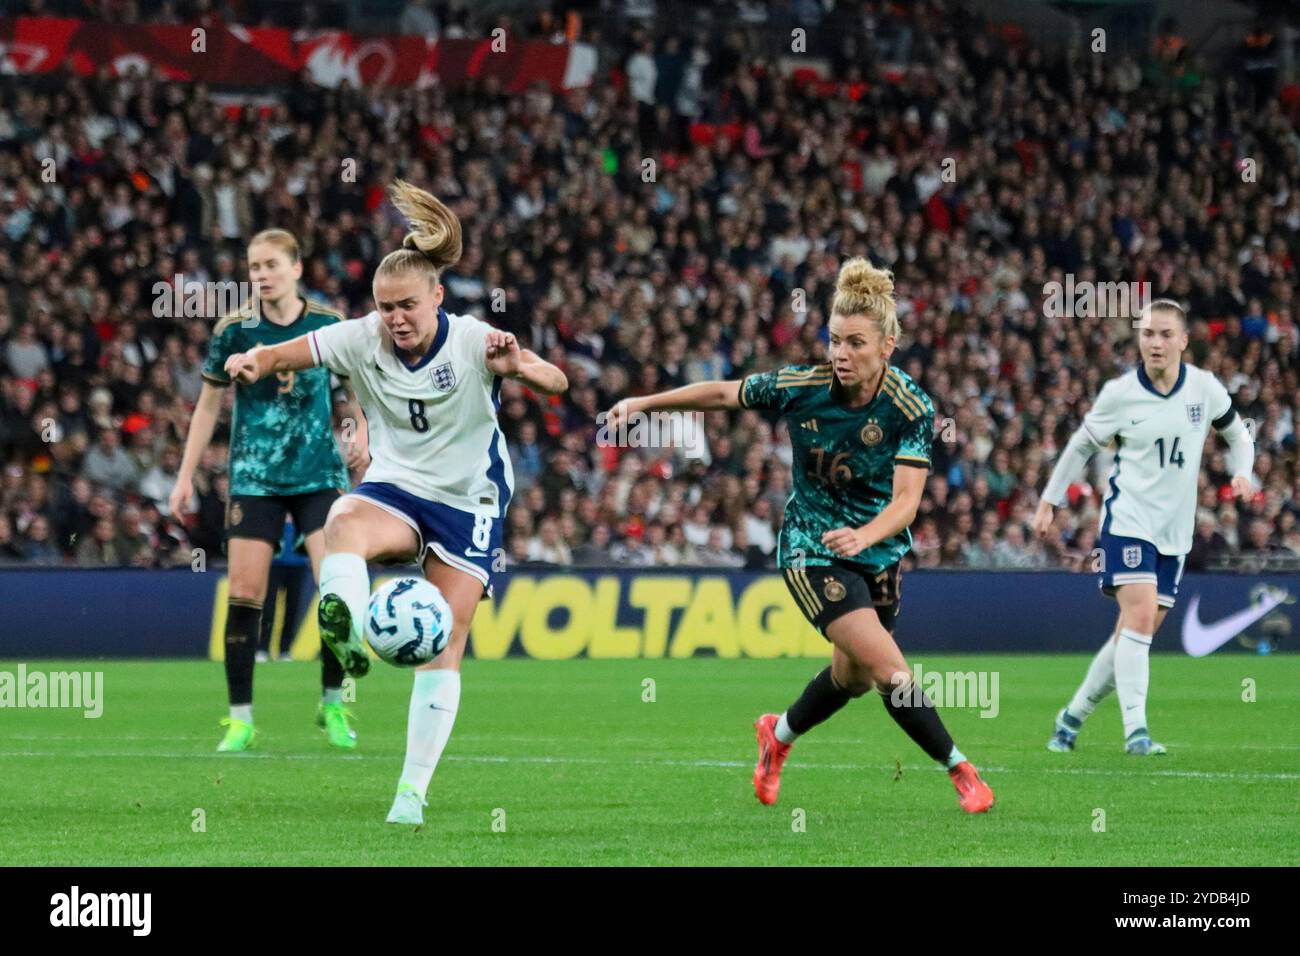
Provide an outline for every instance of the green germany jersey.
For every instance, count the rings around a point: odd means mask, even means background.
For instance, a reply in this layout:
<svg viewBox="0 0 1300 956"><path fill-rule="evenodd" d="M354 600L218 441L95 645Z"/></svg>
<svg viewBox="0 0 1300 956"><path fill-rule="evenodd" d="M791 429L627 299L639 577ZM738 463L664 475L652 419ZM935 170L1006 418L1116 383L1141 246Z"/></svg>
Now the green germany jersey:
<svg viewBox="0 0 1300 956"><path fill-rule="evenodd" d="M330 371L323 367L269 375L252 385L237 384L230 449L230 494L263 496L304 494L331 488L348 489L347 474L333 433ZM222 388L232 383L224 368L228 356L260 346L272 346L344 320L342 313L306 299L299 318L287 326L256 318L251 311L228 316L219 322L212 336L202 374L206 381Z"/></svg>
<svg viewBox="0 0 1300 956"><path fill-rule="evenodd" d="M738 397L743 407L777 412L787 420L793 452L793 491L788 501L778 545L779 567L828 566L836 561L848 561L878 572L897 563L912 547L908 528L850 558L838 558L820 541L824 532L843 527L861 527L877 516L893 497L893 475L896 465L930 468L934 413L930 399L906 373L889 365L873 401L855 409L840 399L831 364L791 366L745 377Z"/></svg>

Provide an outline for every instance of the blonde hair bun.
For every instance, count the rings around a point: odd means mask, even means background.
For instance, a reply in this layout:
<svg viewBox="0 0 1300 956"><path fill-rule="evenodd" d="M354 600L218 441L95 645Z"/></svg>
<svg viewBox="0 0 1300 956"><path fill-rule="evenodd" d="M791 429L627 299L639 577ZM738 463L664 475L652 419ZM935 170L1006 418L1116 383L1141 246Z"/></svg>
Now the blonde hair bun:
<svg viewBox="0 0 1300 956"><path fill-rule="evenodd" d="M877 323L882 338L893 337L896 341L901 333L896 314L893 274L888 270L875 267L867 258L857 257L844 262L837 277L835 294L832 301L831 314L846 317L860 315L868 317Z"/></svg>
<svg viewBox="0 0 1300 956"><path fill-rule="evenodd" d="M868 259L858 257L846 261L842 266L837 278L836 291L855 298L870 298L892 296L894 291L893 275L890 271L873 266Z"/></svg>

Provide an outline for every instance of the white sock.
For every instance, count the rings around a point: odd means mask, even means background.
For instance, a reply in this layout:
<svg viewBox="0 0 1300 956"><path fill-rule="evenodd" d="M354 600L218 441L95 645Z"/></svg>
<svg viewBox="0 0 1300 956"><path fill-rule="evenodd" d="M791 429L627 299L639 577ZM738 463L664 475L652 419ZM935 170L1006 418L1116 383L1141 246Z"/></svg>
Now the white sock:
<svg viewBox="0 0 1300 956"><path fill-rule="evenodd" d="M792 730L789 726L786 713L782 713L777 722L774 729L774 734L779 742L785 744L792 744L800 735Z"/></svg>
<svg viewBox="0 0 1300 956"><path fill-rule="evenodd" d="M399 785L410 784L424 798L432 776L445 746L449 739L458 709L461 685L461 677L458 671L439 669L416 672L409 706L406 755Z"/></svg>
<svg viewBox="0 0 1300 956"><path fill-rule="evenodd" d="M335 594L344 601L351 615L353 636L360 636L367 611L370 594L370 582L365 559L358 554L346 553L335 553L327 556L322 560L320 570L320 595Z"/></svg>
<svg viewBox="0 0 1300 956"><path fill-rule="evenodd" d="M1067 708L1067 714L1081 722L1091 715L1095 708L1115 687L1115 660L1116 640L1108 638L1093 659L1083 682L1076 691Z"/></svg>
<svg viewBox="0 0 1300 956"><path fill-rule="evenodd" d="M342 704L342 687L338 688L327 688L323 690L322 699L322 703L326 705Z"/></svg>
<svg viewBox="0 0 1300 956"><path fill-rule="evenodd" d="M1125 736L1129 736L1136 730L1147 726L1146 706L1149 678L1149 651L1153 635L1142 634L1129 629L1122 629L1115 653L1115 682L1120 703Z"/></svg>
<svg viewBox="0 0 1300 956"><path fill-rule="evenodd" d="M253 723L253 709L251 704L244 705L230 705L230 718L240 720L249 723Z"/></svg>

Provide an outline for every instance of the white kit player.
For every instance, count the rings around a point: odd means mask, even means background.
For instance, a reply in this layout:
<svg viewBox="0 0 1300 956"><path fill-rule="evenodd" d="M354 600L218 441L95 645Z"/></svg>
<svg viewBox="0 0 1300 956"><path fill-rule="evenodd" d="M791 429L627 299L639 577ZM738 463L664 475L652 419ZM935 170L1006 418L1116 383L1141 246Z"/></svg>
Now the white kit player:
<svg viewBox="0 0 1300 956"><path fill-rule="evenodd" d="M556 394L568 389L564 372L520 347L514 337L474 318L445 313L440 273L462 256L461 227L456 215L435 197L399 179L389 191L393 202L413 226L400 249L385 256L374 274L373 290L377 311L283 343L230 356L224 369L232 378L251 383L268 374L322 366L348 378L366 416L372 461L360 486L333 503L325 527L325 557L321 565L319 619L322 640L354 677L370 669L361 633L371 592L367 561L419 561L428 580L442 591L454 615L449 645L432 661L416 670L409 710L405 764L388 822L421 823L428 784L452 730L460 699L460 665L477 602L491 591L493 572L500 563L503 522L513 486L513 473L497 418L501 380L513 377L539 393Z"/></svg>
<svg viewBox="0 0 1300 956"><path fill-rule="evenodd" d="M1068 487L1080 478L1091 455L1115 441L1116 451L1101 512L1099 544L1102 551L1101 589L1118 600L1120 615L1114 632L1097 654L1071 702L1058 714L1049 750L1071 752L1083 722L1113 688L1118 693L1128 754L1163 755L1167 748L1151 739L1146 716L1150 644L1170 608L1174 605L1185 558L1192 545L1199 470L1209 427L1213 426L1227 442L1233 492L1242 499L1252 495L1253 440L1223 385L1210 373L1181 361L1188 342L1185 310L1174 301L1162 299L1150 304L1139 324L1140 363L1136 369L1105 384L1088 414L1061 454L1045 488L1032 525L1041 538L1051 533L1055 507L1064 503Z"/></svg>

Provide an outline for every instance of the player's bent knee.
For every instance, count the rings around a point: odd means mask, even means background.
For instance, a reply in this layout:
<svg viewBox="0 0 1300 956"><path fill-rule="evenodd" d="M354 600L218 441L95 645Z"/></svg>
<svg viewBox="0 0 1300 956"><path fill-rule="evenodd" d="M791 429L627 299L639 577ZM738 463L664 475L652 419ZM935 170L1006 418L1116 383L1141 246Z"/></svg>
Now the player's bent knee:
<svg viewBox="0 0 1300 956"><path fill-rule="evenodd" d="M905 686L912 681L913 676L909 668L904 665L899 666L896 662L873 669L872 674L872 679L875 685L885 691L891 691Z"/></svg>
<svg viewBox="0 0 1300 956"><path fill-rule="evenodd" d="M831 671L831 676L835 685L853 698L860 697L871 689L872 683L869 671L856 665L846 656L837 650L832 660Z"/></svg>
<svg viewBox="0 0 1300 956"><path fill-rule="evenodd" d="M835 682L852 698L858 698L863 696L869 692L874 686L872 679L866 676L857 676L843 684L838 680Z"/></svg>
<svg viewBox="0 0 1300 956"><path fill-rule="evenodd" d="M327 552L336 553L342 551L358 551L365 540L365 524L356 514L346 511L336 512L332 509L324 528L325 544Z"/></svg>

